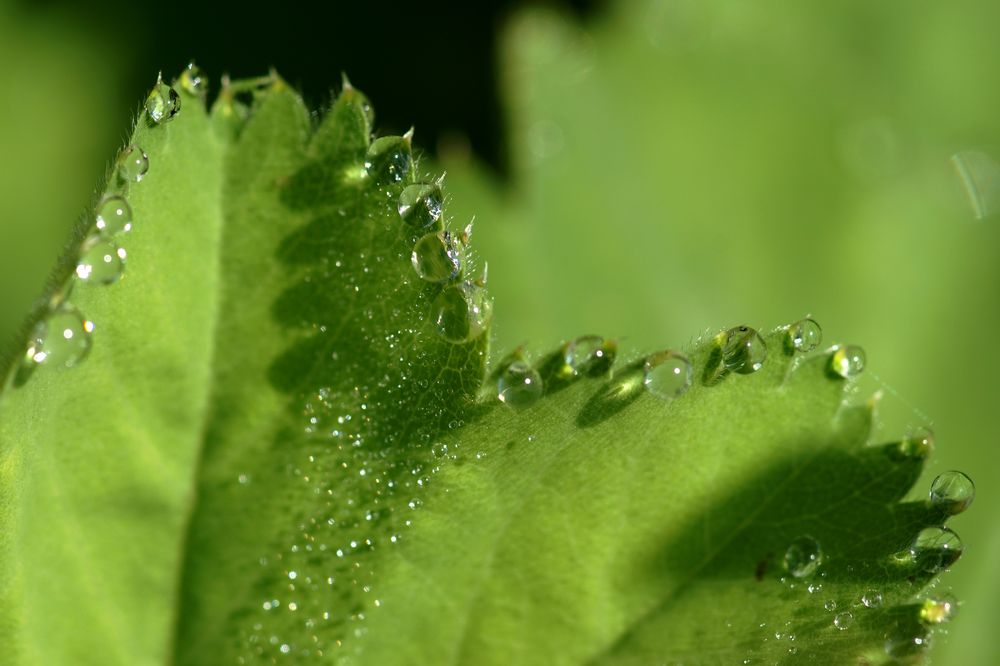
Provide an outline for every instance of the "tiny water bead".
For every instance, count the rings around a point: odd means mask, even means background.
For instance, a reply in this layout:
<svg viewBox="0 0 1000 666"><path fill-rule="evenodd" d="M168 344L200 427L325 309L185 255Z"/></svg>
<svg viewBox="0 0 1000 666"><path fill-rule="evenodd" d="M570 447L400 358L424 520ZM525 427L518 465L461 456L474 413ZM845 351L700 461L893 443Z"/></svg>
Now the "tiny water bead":
<svg viewBox="0 0 1000 666"><path fill-rule="evenodd" d="M432 317L439 335L448 342L460 343L472 340L484 332L490 321L492 314L492 301L483 287L468 280L445 288L438 296L432 305Z"/></svg>
<svg viewBox="0 0 1000 666"><path fill-rule="evenodd" d="M864 350L860 347L852 345L838 347L831 356L830 361L830 368L831 372L840 377L845 379L854 377L858 375L864 370L866 363L866 356Z"/></svg>
<svg viewBox="0 0 1000 666"><path fill-rule="evenodd" d="M507 405L516 409L524 408L536 402L541 396L543 392L543 383L539 373L523 360L514 360L500 374L497 384L497 391L498 399Z"/></svg>
<svg viewBox="0 0 1000 666"><path fill-rule="evenodd" d="M422 183L408 186L401 193L398 202L398 212L402 220L411 226L418 228L430 228L437 224L442 215L443 197L440 185L435 183Z"/></svg>
<svg viewBox="0 0 1000 666"><path fill-rule="evenodd" d="M133 221L131 208L127 201L121 196L114 195L105 198L98 206L96 214L95 226L103 236L108 237L127 232L131 230Z"/></svg>
<svg viewBox="0 0 1000 666"><path fill-rule="evenodd" d="M767 352L766 343L756 330L747 326L740 326L729 329L719 336L723 365L726 370L742 374L751 374L763 367Z"/></svg>
<svg viewBox="0 0 1000 666"><path fill-rule="evenodd" d="M31 338L31 342L26 355L27 364L73 367L85 360L91 350L94 325L76 309L70 305L64 304L52 312L36 325Z"/></svg>
<svg viewBox="0 0 1000 666"><path fill-rule="evenodd" d="M462 266L462 248L448 231L428 234L419 239L414 246L411 256L411 261L414 269L420 278L427 281L441 283L455 279L461 274Z"/></svg>
<svg viewBox="0 0 1000 666"><path fill-rule="evenodd" d="M847 611L835 615L833 622L834 626L839 630L843 631L849 628L854 623L854 617L852 613Z"/></svg>
<svg viewBox="0 0 1000 666"><path fill-rule="evenodd" d="M975 487L972 479L962 472L953 470L945 472L937 476L932 482L929 493L929 501L930 505L953 515L963 512L970 506L975 497Z"/></svg>
<svg viewBox="0 0 1000 666"><path fill-rule="evenodd" d="M134 145L130 145L122 154L119 160L118 168L118 172L121 179L126 182L133 182L137 183L141 181L149 170L149 161L148 156L141 147Z"/></svg>
<svg viewBox="0 0 1000 666"><path fill-rule="evenodd" d="M804 578L814 574L823 561L823 554L819 542L809 536L802 536L793 541L786 550L784 557L784 565L787 572L797 578Z"/></svg>
<svg viewBox="0 0 1000 666"><path fill-rule="evenodd" d="M617 346L611 341L607 341L599 336L590 335L578 337L565 345L563 353L563 358L566 367L573 376L596 376L605 374L612 368L617 352Z"/></svg>
<svg viewBox="0 0 1000 666"><path fill-rule="evenodd" d="M863 606L871 609L881 607L883 600L883 596L878 590L872 589L867 589L862 595L860 600Z"/></svg>
<svg viewBox="0 0 1000 666"><path fill-rule="evenodd" d="M87 283L108 285L117 282L123 274L126 257L126 251L114 242L97 236L91 238L84 244L82 253L77 263L75 273L78 279Z"/></svg>
<svg viewBox="0 0 1000 666"><path fill-rule="evenodd" d="M955 563L962 554L964 546L959 536L948 527L929 527L920 531L914 540L909 550L910 559L924 571L933 573L949 567Z"/></svg>
<svg viewBox="0 0 1000 666"><path fill-rule="evenodd" d="M386 136L375 140L369 148L365 163L366 173L378 182L393 183L400 183L409 175L412 165L412 156L410 140L406 137L396 136Z"/></svg>
<svg viewBox="0 0 1000 666"><path fill-rule="evenodd" d="M177 92L160 78L147 98L145 104L146 111L153 123L159 125L174 118L181 110L181 98Z"/></svg>
<svg viewBox="0 0 1000 666"><path fill-rule="evenodd" d="M814 320L810 318L805 318L789 326L787 330L787 336L786 340L788 350L792 352L806 353L811 351L818 347L822 341L822 331L820 325Z"/></svg>
<svg viewBox="0 0 1000 666"><path fill-rule="evenodd" d="M666 400L676 399L690 387L692 380L693 368L687 357L673 350L665 350L652 355L646 359L644 366L643 384L648 392L657 397Z"/></svg>

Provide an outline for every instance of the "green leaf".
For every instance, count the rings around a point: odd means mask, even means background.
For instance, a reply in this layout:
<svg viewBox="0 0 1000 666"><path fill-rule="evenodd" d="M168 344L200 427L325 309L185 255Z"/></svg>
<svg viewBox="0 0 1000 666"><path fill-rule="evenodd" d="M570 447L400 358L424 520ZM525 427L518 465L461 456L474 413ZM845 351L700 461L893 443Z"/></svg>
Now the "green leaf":
<svg viewBox="0 0 1000 666"><path fill-rule="evenodd" d="M14 664L266 663L283 658L351 663L647 663L652 658L704 663L747 658L885 661L887 638L903 659L917 654L929 631L916 596L957 551L909 550L921 528L944 521L944 511L921 502L901 503L923 464L896 444L871 447L872 404L844 405L850 381L833 372L846 349L794 354L784 326L764 336L709 337L690 345L677 375L651 376L657 356L635 358L608 374L613 342L574 373L563 346L528 368L520 349L485 376L490 306L463 232L442 233L435 178L412 159L409 136L371 139L371 105L349 83L315 129L299 97L274 75L224 86L209 116L188 72L179 81L181 113L156 125L144 113L130 142L149 154L149 175L126 186L112 174L106 193L128 195L136 228L119 239L128 251L125 276L113 287L77 283L77 252L69 253L34 319L51 325L70 303L96 323L91 355L71 369L57 368L64 329L8 356L11 381L0 398L1 573L0 635ZM808 581L783 570L790 545L817 542L824 562ZM854 614L852 627L838 630L825 601ZM170 90L160 85L149 109L169 112ZM883 597L879 608L862 608L860 598L871 588ZM78 246L95 231L89 218L78 228ZM516 380L502 405L497 399L500 381Z"/></svg>

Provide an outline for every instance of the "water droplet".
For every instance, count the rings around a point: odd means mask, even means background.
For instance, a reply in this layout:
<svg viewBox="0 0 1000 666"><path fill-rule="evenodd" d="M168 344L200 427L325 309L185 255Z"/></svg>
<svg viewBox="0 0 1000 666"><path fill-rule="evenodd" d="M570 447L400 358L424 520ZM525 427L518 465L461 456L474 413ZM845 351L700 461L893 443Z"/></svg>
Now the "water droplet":
<svg viewBox="0 0 1000 666"><path fill-rule="evenodd" d="M821 328L817 322L810 318L805 318L789 326L787 330L787 346L789 351L803 353L809 352L819 346L822 340L822 332Z"/></svg>
<svg viewBox="0 0 1000 666"><path fill-rule="evenodd" d="M127 232L131 230L133 221L131 208L126 200L120 196L114 195L105 198L97 207L95 226L103 236L108 237Z"/></svg>
<svg viewBox="0 0 1000 666"><path fill-rule="evenodd" d="M922 570L933 573L949 567L957 561L963 552L963 545L959 536L948 527L929 527L922 530L914 540L909 550L910 557Z"/></svg>
<svg viewBox="0 0 1000 666"><path fill-rule="evenodd" d="M922 459L927 458L933 449L934 438L933 433L930 429L921 427L912 430L899 442L897 452L902 458L915 458Z"/></svg>
<svg viewBox="0 0 1000 666"><path fill-rule="evenodd" d="M938 599L928 599L923 602L920 612L920 620L927 624L939 624L950 621L954 616L957 610L957 601L952 595L945 595Z"/></svg>
<svg viewBox="0 0 1000 666"><path fill-rule="evenodd" d="M730 329L716 336L716 342L719 348L719 367L715 370L716 380L728 372L735 372L741 374L751 374L763 367L767 352L766 344L761 336L755 329L745 326L738 326Z"/></svg>
<svg viewBox="0 0 1000 666"><path fill-rule="evenodd" d="M830 357L830 370L836 375L845 379L857 376L864 370L866 363L866 355L862 348L854 345L839 346Z"/></svg>
<svg viewBox="0 0 1000 666"><path fill-rule="evenodd" d="M824 604L824 609L829 612L831 612L837 608L837 604L836 601L831 599L832 600L827 600Z"/></svg>
<svg viewBox="0 0 1000 666"><path fill-rule="evenodd" d="M192 62L188 64L180 76L179 83L182 89L194 96L204 97L207 93L207 87L205 79L200 68Z"/></svg>
<svg viewBox="0 0 1000 666"><path fill-rule="evenodd" d="M691 384L693 371L691 363L684 355L672 350L665 350L652 355L645 361L643 383L647 391L658 398L669 400L679 397Z"/></svg>
<svg viewBox="0 0 1000 666"><path fill-rule="evenodd" d="M976 218L982 219L996 213L1000 208L1000 165L987 154L977 150L970 150L957 153L951 159L957 173L966 196Z"/></svg>
<svg viewBox="0 0 1000 666"><path fill-rule="evenodd" d="M407 186L400 195L398 202L398 212L403 221L412 226L419 228L431 228L440 220L442 213L443 196L441 188L438 184L430 184L424 183Z"/></svg>
<svg viewBox="0 0 1000 666"><path fill-rule="evenodd" d="M785 569L793 576L797 578L803 578L812 575L822 563L823 555L820 545L814 538L807 536L802 536L793 541L786 551L784 558Z"/></svg>
<svg viewBox="0 0 1000 666"><path fill-rule="evenodd" d="M872 589L867 589L861 597L861 603L868 608L877 608L881 606L883 601L883 596L878 590Z"/></svg>
<svg viewBox="0 0 1000 666"><path fill-rule="evenodd" d="M410 172L412 164L412 154L409 140L405 137L395 136L386 136L375 140L371 145L368 151L365 163L366 172L378 182L398 183L403 181Z"/></svg>
<svg viewBox="0 0 1000 666"><path fill-rule="evenodd" d="M975 487L973 481L964 473L955 470L945 472L937 476L932 482L929 493L929 502L933 507L941 509L947 513L954 515L962 512L970 506L975 497Z"/></svg>
<svg viewBox="0 0 1000 666"><path fill-rule="evenodd" d="M88 320L76 309L68 304L64 304L52 312L37 324L33 332L30 345L26 355L26 362L30 365L44 364L54 366L73 367L81 363L88 355L91 349L94 324Z"/></svg>
<svg viewBox="0 0 1000 666"><path fill-rule="evenodd" d="M99 236L93 236L85 242L75 270L77 278L85 282L108 285L117 282L124 270L126 255L125 250L117 245L114 241L105 239Z"/></svg>
<svg viewBox="0 0 1000 666"><path fill-rule="evenodd" d="M507 405L517 409L529 406L537 401L543 393L543 384L539 373L523 360L514 360L500 374L497 384L498 398Z"/></svg>
<svg viewBox="0 0 1000 666"><path fill-rule="evenodd" d="M606 374L613 366L617 351L617 345L599 336L582 336L571 341L565 346L563 355L565 364L573 376L597 376Z"/></svg>
<svg viewBox="0 0 1000 666"><path fill-rule="evenodd" d="M412 264L419 277L430 282L447 282L456 278L460 275L462 268L462 248L447 230L442 232L428 234L419 239L414 246L411 257Z"/></svg>
<svg viewBox="0 0 1000 666"><path fill-rule="evenodd" d="M119 175L122 180L128 182L140 182L148 171L149 165L149 160L147 155L140 146L131 145L124 151L119 159L118 168Z"/></svg>
<svg viewBox="0 0 1000 666"><path fill-rule="evenodd" d="M181 99L177 92L160 78L147 98L145 108L150 118L156 125L171 120L181 111Z"/></svg>
<svg viewBox="0 0 1000 666"><path fill-rule="evenodd" d="M449 342L456 343L466 342L478 337L488 327L492 314L492 301L483 287L472 282L466 281L445 288L434 301L432 315L439 335Z"/></svg>
<svg viewBox="0 0 1000 666"><path fill-rule="evenodd" d="M847 629L854 623L854 617L852 613L847 611L835 615L833 623L837 629L842 631Z"/></svg>

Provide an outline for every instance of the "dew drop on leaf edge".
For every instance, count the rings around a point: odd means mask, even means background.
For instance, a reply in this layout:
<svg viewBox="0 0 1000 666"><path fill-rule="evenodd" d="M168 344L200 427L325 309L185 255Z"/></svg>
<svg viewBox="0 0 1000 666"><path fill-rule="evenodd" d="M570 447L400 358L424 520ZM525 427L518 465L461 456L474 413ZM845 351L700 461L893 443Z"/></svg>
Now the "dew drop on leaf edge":
<svg viewBox="0 0 1000 666"><path fill-rule="evenodd" d="M616 345L597 335L588 335L576 338L565 345L563 352L563 361L570 374L574 376L595 376L607 373L613 365L616 355Z"/></svg>
<svg viewBox="0 0 1000 666"><path fill-rule="evenodd" d="M845 379L857 376L864 370L866 363L866 356L864 351L861 347L854 345L845 345L837 348L830 357L830 370L836 375Z"/></svg>
<svg viewBox="0 0 1000 666"><path fill-rule="evenodd" d="M462 270L462 247L447 230L437 233L430 233L420 238L415 244L411 254L411 263L418 276L425 281L439 283L448 282L458 277Z"/></svg>
<svg viewBox="0 0 1000 666"><path fill-rule="evenodd" d="M931 625L941 624L950 621L954 616L957 610L957 602L953 596L947 594L939 598L925 600L921 606L920 613L920 619L923 623Z"/></svg>
<svg viewBox="0 0 1000 666"><path fill-rule="evenodd" d="M722 356L721 361L725 369L740 374L750 374L756 372L763 366L767 353L766 343L757 330L747 326L737 326L726 331L718 337Z"/></svg>
<svg viewBox="0 0 1000 666"><path fill-rule="evenodd" d="M441 187L434 183L421 183L407 186L400 195L397 207L399 215L404 222L411 226L422 229L431 228L437 224L442 214L443 197Z"/></svg>
<svg viewBox="0 0 1000 666"><path fill-rule="evenodd" d="M179 79L179 86L189 94L195 96L201 96L207 94L207 87L205 82L205 78L201 70L195 63L191 62L183 70Z"/></svg>
<svg viewBox="0 0 1000 666"><path fill-rule="evenodd" d="M664 350L648 357L645 362L643 370L643 385L649 393L661 399L670 400L677 398L690 387L692 380L693 368L687 357L673 350Z"/></svg>
<svg viewBox="0 0 1000 666"><path fill-rule="evenodd" d="M95 326L79 310L68 304L63 304L46 315L34 328L25 360L26 364L58 366L70 368L80 364L89 355L92 345L92 334Z"/></svg>
<svg viewBox="0 0 1000 666"><path fill-rule="evenodd" d="M962 554L964 546L960 538L954 531L947 527L928 527L919 532L910 546L909 553L911 559L916 566L926 572L934 573L948 568L956 562Z"/></svg>
<svg viewBox="0 0 1000 666"><path fill-rule="evenodd" d="M434 301L432 307L432 319L439 335L448 342L461 343L475 339L486 330L492 315L492 302L484 287L469 281L465 281L444 288Z"/></svg>
<svg viewBox="0 0 1000 666"><path fill-rule="evenodd" d="M106 237L112 236L130 231L133 223L132 210L125 198L117 195L113 195L104 198L98 206L95 218L95 225L99 232Z"/></svg>
<svg viewBox="0 0 1000 666"><path fill-rule="evenodd" d="M807 353L818 347L822 341L822 330L819 324L814 320L810 318L805 318L789 326L787 330L787 346L790 351L801 353Z"/></svg>
<svg viewBox="0 0 1000 666"><path fill-rule="evenodd" d="M794 540L788 547L784 555L783 563L786 571L795 578L804 578L814 574L823 561L823 553L820 545L817 540L809 536L803 536Z"/></svg>
<svg viewBox="0 0 1000 666"><path fill-rule="evenodd" d="M975 497L975 486L970 477L960 471L952 470L940 474L932 481L928 500L931 506L941 509L950 514L957 514L966 510L971 504Z"/></svg>
<svg viewBox="0 0 1000 666"><path fill-rule="evenodd" d="M397 136L386 136L373 141L367 153L365 164L366 173L378 183L398 183L404 181L410 172L412 165L412 154L409 141L405 137Z"/></svg>
<svg viewBox="0 0 1000 666"><path fill-rule="evenodd" d="M541 396L543 392L543 383L540 374L523 360L514 360L501 371L497 381L497 396L500 401L515 409L522 409L535 403Z"/></svg>
<svg viewBox="0 0 1000 666"><path fill-rule="evenodd" d="M124 182L137 183L141 181L147 173L149 168L149 162L148 155L144 152L142 148L136 145L131 145L123 152L119 161L118 168L119 176Z"/></svg>
<svg viewBox="0 0 1000 666"><path fill-rule="evenodd" d="M94 236L85 242L75 270L76 278L85 283L108 285L117 282L121 277L125 268L126 251L112 240Z"/></svg>
<svg viewBox="0 0 1000 666"><path fill-rule="evenodd" d="M173 88L159 79L146 100L145 105L146 112L153 123L159 125L172 119L181 111L181 99L178 93Z"/></svg>
<svg viewBox="0 0 1000 666"><path fill-rule="evenodd" d="M898 445L896 453L903 458L923 459L928 457L933 449L934 441L934 434L929 428L923 427L918 427L907 433L901 440Z"/></svg>

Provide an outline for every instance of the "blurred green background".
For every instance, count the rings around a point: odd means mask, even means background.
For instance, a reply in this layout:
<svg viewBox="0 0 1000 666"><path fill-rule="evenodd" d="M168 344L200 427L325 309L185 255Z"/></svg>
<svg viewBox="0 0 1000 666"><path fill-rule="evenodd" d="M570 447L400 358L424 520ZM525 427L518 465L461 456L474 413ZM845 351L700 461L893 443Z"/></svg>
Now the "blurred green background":
<svg viewBox="0 0 1000 666"><path fill-rule="evenodd" d="M886 441L915 425L931 424L938 447L916 498L936 474L953 467L967 471L977 482L978 497L971 511L953 522L966 544L966 556L941 582L964 602L959 618L934 648L935 664L1000 664L1000 647L990 634L1000 611L1000 537L993 407L1000 395L1000 359L986 343L1000 323L1000 103L1000 4L987 0L808 3L676 0L624 1L548 8L502 1L477 7L331 7L321 21L289 4L279 16L234 17L192 4L145 9L107 1L81 11L69 3L0 6L0 289L0 335L8 336L40 289L68 231L125 133L137 104L159 68L175 73L193 55L210 74L254 74L273 64L317 106L345 69L372 98L387 132L417 126L417 140L448 168L449 213L462 223L476 216L475 249L489 264L497 345L503 350L526 341L539 348L588 331L623 337L626 350L682 345L705 331L741 322L767 328L811 314L824 326L826 341L860 343L868 351L865 391L882 391Z"/></svg>

